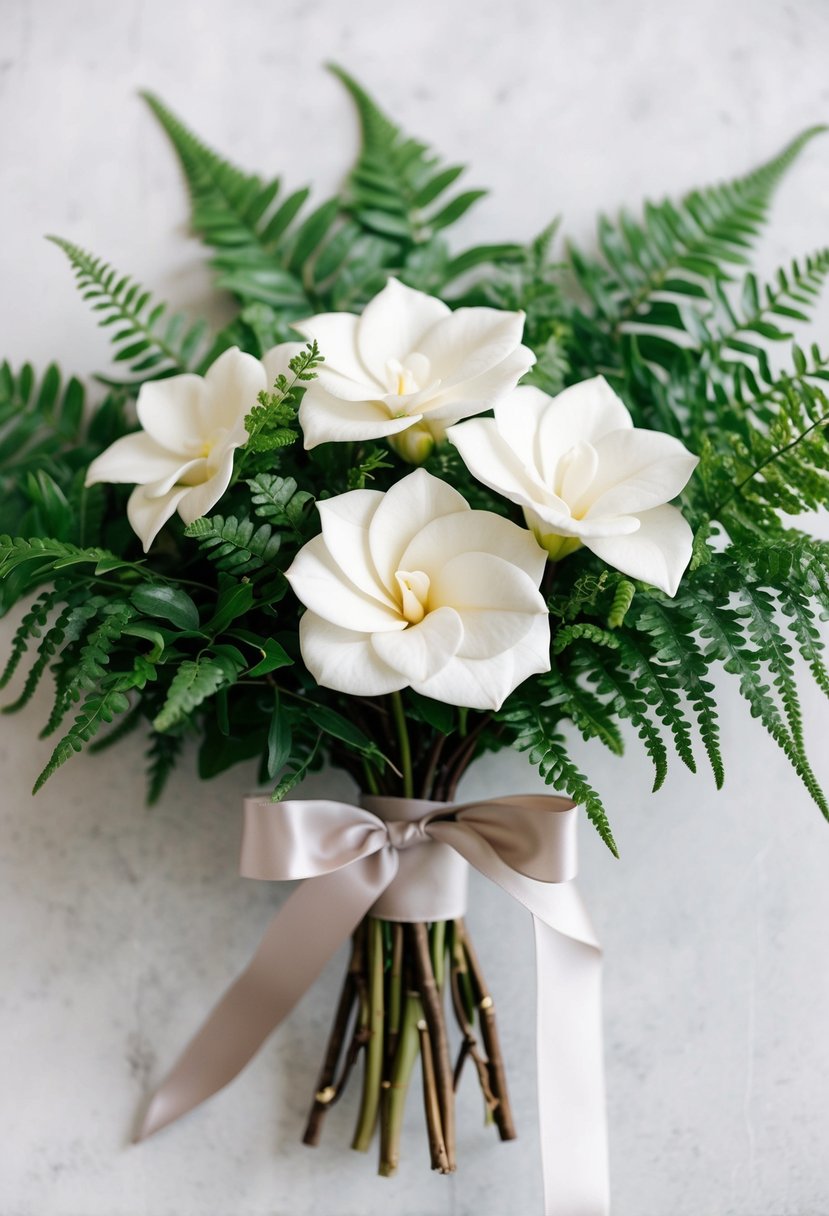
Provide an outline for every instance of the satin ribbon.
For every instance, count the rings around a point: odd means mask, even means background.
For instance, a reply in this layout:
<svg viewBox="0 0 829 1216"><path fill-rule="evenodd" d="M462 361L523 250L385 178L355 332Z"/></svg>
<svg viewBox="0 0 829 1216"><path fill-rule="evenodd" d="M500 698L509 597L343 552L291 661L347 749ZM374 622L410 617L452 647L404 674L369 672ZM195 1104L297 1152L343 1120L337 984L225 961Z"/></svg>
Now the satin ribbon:
<svg viewBox="0 0 829 1216"><path fill-rule="evenodd" d="M240 1072L381 897L393 893L402 857L408 850L445 844L529 910L533 917L536 950L538 1094L545 1216L608 1216L609 1196L601 1021L601 951L576 886L576 807L566 799L540 795L505 797L453 806L405 799L365 799L362 807L321 799L272 802L262 798L246 798L240 874L262 880L304 879L273 917L250 963L221 999L150 1101L137 1140L146 1138L213 1095Z"/></svg>

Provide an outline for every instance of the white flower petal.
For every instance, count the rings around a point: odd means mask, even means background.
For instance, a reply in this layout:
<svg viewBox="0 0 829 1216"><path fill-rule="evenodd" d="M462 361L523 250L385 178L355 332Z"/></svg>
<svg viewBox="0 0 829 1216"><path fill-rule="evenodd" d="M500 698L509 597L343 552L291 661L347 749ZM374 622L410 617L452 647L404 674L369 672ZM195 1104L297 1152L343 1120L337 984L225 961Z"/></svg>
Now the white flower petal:
<svg viewBox="0 0 829 1216"><path fill-rule="evenodd" d="M538 461L537 437L542 418L552 399L539 388L529 385L520 385L494 406L495 424L502 439L512 450L528 471L532 470L541 483L540 468Z"/></svg>
<svg viewBox="0 0 829 1216"><path fill-rule="evenodd" d="M363 633L404 629L407 623L397 612L381 604L375 599L366 595L347 579L328 551L323 537L319 535L303 546L286 573L287 578L299 599L316 614L336 625Z"/></svg>
<svg viewBox="0 0 829 1216"><path fill-rule="evenodd" d="M632 421L625 405L603 377L598 376L569 387L549 401L548 407L542 416L537 435L537 462L545 482L552 486L558 459L577 443L584 440L594 443L609 432L632 428Z"/></svg>
<svg viewBox="0 0 829 1216"><path fill-rule="evenodd" d="M435 605L450 605L456 609L464 626L464 639L457 653L462 657L480 659L493 656L511 648L529 632L536 614L548 615L546 605L536 586L526 573L511 563L488 553L463 553L450 561L434 575L431 582L429 602Z"/></svg>
<svg viewBox="0 0 829 1216"><path fill-rule="evenodd" d="M526 679L531 675L549 671L551 667L550 645L551 641L549 615L545 613L534 616L530 630L523 638L510 648L509 655L513 665L513 688L517 688Z"/></svg>
<svg viewBox="0 0 829 1216"><path fill-rule="evenodd" d="M358 489L328 499L318 500L317 505L322 525L322 532L329 554L347 577L359 589L397 612L398 604L384 587L372 560L368 540L368 530L370 522L383 499L383 492L369 489Z"/></svg>
<svg viewBox="0 0 829 1216"><path fill-rule="evenodd" d="M460 705L475 709L499 709L508 695L532 674L550 670L550 634L549 617L546 612L534 617L529 632L506 651L496 657L478 660L457 655L447 663L443 670L429 680L413 686L417 692L448 704Z"/></svg>
<svg viewBox="0 0 829 1216"><path fill-rule="evenodd" d="M186 488L174 488L163 496L149 497L148 487L137 486L130 496L127 506L127 514L129 522L134 531L142 542L144 553L148 551L153 541L164 525L174 513L181 499L186 492Z"/></svg>
<svg viewBox="0 0 829 1216"><path fill-rule="evenodd" d="M270 349L261 357L265 372L268 390L272 390L278 375L285 375L289 380L293 377L289 367L290 360L305 351L305 344L297 342L284 342Z"/></svg>
<svg viewBox="0 0 829 1216"><path fill-rule="evenodd" d="M175 471L147 486L148 495L152 497L162 497L178 484L189 486L203 483L208 477L208 460L204 457L199 457L178 465Z"/></svg>
<svg viewBox="0 0 829 1216"><path fill-rule="evenodd" d="M440 379L442 390L482 375L495 367L515 351L521 342L524 320L523 312L509 312L483 307L459 308L432 328L422 341L419 350L430 362L433 377Z"/></svg>
<svg viewBox="0 0 829 1216"><path fill-rule="evenodd" d="M498 710L514 687L514 665L508 651L500 655L482 660L454 657L435 675L428 680L412 684L413 690L435 700L472 709L489 710Z"/></svg>
<svg viewBox="0 0 829 1216"><path fill-rule="evenodd" d="M304 438L304 447L309 450L324 442L339 441L359 441L397 434L418 422L421 416L417 414L400 418L392 418L384 405L377 401L346 401L333 396L313 382L305 393L298 415Z"/></svg>
<svg viewBox="0 0 829 1216"><path fill-rule="evenodd" d="M561 499L569 505L572 514L578 516L583 513L583 500L590 502L594 480L599 464L599 458L595 447L587 441L580 441L559 459L556 469L555 487Z"/></svg>
<svg viewBox="0 0 829 1216"><path fill-rule="evenodd" d="M529 531L491 512L467 510L448 514L433 520L419 530L401 556L398 568L410 570L420 569L434 579L442 567L455 557L470 552L492 554L523 570L538 587L546 562L546 555Z"/></svg>
<svg viewBox="0 0 829 1216"><path fill-rule="evenodd" d="M396 585L395 576L398 569L413 570L426 568L416 564L407 564L401 560L411 541L431 521L448 515L469 512L469 506L462 496L446 483L421 468L393 485L385 495L369 526L369 547L376 570L388 591L394 594Z"/></svg>
<svg viewBox="0 0 829 1216"><path fill-rule="evenodd" d="M178 507L179 514L185 523L189 523L208 514L225 493L230 482L233 470L234 450L230 447L225 452L214 474L198 485L187 487L186 494L182 497Z"/></svg>
<svg viewBox="0 0 829 1216"><path fill-rule="evenodd" d="M672 597L676 594L682 576L691 558L693 535L691 528L678 509L669 504L641 513L639 530L629 535L584 539L585 545L602 560L627 575L653 585Z"/></svg>
<svg viewBox="0 0 829 1216"><path fill-rule="evenodd" d="M90 464L85 484L89 486L100 482L115 483L146 483L175 474L182 464L182 457L169 451L144 432L139 431L119 438Z"/></svg>
<svg viewBox="0 0 829 1216"><path fill-rule="evenodd" d="M528 347L520 345L493 368L481 374L447 389L442 388L423 409L428 420L441 420L446 424L480 413L491 408L508 393L515 389L518 381L535 362L535 357Z"/></svg>
<svg viewBox="0 0 829 1216"><path fill-rule="evenodd" d="M323 619L311 611L306 611L299 622L299 637L302 656L308 671L321 686L358 696L379 696L404 688L407 683L406 677L388 667L379 657L371 644L370 636L364 633L341 628Z"/></svg>
<svg viewBox="0 0 829 1216"><path fill-rule="evenodd" d="M142 428L163 447L188 459L201 453L205 441L207 428L204 412L206 391L204 379L194 374L187 373L160 380L145 382L139 391L136 406L137 415Z"/></svg>
<svg viewBox="0 0 829 1216"><path fill-rule="evenodd" d="M382 385L386 380L386 365L389 360L405 361L405 357L413 352L420 352L423 339L434 325L450 315L450 309L443 301L407 286L391 278L384 289L367 304L360 318L357 333L357 344L362 363Z"/></svg>
<svg viewBox="0 0 829 1216"><path fill-rule="evenodd" d="M458 613L452 607L440 607L425 616L418 624L412 624L400 633L374 633L371 638L372 647L386 665L405 676L407 683L417 684L437 674L456 653L463 640L464 630Z"/></svg>
<svg viewBox="0 0 829 1216"><path fill-rule="evenodd" d="M637 516L604 517L600 519L577 519L568 514L563 514L551 507L537 504L532 507L524 507L524 515L527 525L536 536L541 537L547 535L582 538L627 535L638 530L639 524Z"/></svg>
<svg viewBox="0 0 829 1216"><path fill-rule="evenodd" d="M537 476L522 463L512 446L506 440L493 419L472 419L457 426L449 427L446 437L458 450L466 466L477 480L518 505L530 504L540 499L563 516L570 514L566 505L546 488Z"/></svg>
<svg viewBox="0 0 829 1216"><path fill-rule="evenodd" d="M595 444L598 460L598 469L589 490L590 502L587 518L641 513L668 502L683 490L699 461L677 438L660 432L638 428L607 434ZM575 501L568 497L575 511Z"/></svg>
<svg viewBox="0 0 829 1216"><path fill-rule="evenodd" d="M324 361L317 369L317 379L312 383L321 385L337 396L356 400L373 397L383 390L380 383L371 386L372 377L360 360L357 348L357 327L360 319L351 313L327 313L317 315L302 321L292 322L292 328L309 340L317 340Z"/></svg>
<svg viewBox="0 0 829 1216"><path fill-rule="evenodd" d="M205 373L204 421L206 428L205 439L215 429L233 430L256 405L258 394L268 386L264 368L260 360L249 354L241 352L237 347L231 347L220 355Z"/></svg>

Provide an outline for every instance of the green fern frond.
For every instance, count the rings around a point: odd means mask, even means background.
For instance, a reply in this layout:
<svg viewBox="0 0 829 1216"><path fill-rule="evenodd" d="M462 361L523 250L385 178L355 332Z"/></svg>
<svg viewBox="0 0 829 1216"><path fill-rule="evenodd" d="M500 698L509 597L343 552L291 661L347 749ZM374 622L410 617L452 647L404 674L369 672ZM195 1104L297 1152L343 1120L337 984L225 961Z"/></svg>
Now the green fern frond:
<svg viewBox="0 0 829 1216"><path fill-rule="evenodd" d="M80 696L78 676L85 636L92 628L99 614L108 602L103 596L87 596L79 602L67 605L53 626L63 635L60 652L51 669L54 682L54 702L47 721L40 733L41 738L47 737L57 729L72 705Z"/></svg>
<svg viewBox="0 0 829 1216"><path fill-rule="evenodd" d="M244 172L211 149L155 96L145 91L144 98L169 137L184 171L191 197L193 230L216 252L210 263L218 271L217 286L235 294L242 304L257 300L272 307L283 317L295 319L313 310L313 287L336 271L352 250L356 234L352 229L343 236L335 233L341 205L337 199L329 199L295 224L310 192L306 187L285 196L278 178L267 180Z"/></svg>
<svg viewBox="0 0 829 1216"><path fill-rule="evenodd" d="M651 715L651 708L644 691L637 683L635 678L624 669L608 661L608 657L598 648L591 652L588 669L588 677L594 684L598 693L607 698L607 708L621 719L628 719L637 732L654 767L655 773L652 791L656 792L661 788L667 775L668 763L667 749L659 729Z"/></svg>
<svg viewBox="0 0 829 1216"><path fill-rule="evenodd" d="M270 473L261 473L246 482L251 491L251 498L256 515L275 527L287 526L298 531L309 504L314 501L311 492L298 490L296 479L289 477L283 477Z"/></svg>
<svg viewBox="0 0 829 1216"><path fill-rule="evenodd" d="M211 517L202 517L190 523L184 531L187 536L198 540L200 546L218 569L238 576L256 571L274 560L281 543L281 538L267 522L258 527L248 518L238 519L234 516L224 517L216 515Z"/></svg>
<svg viewBox="0 0 829 1216"><path fill-rule="evenodd" d="M653 596L636 614L636 628L650 636L657 661L666 667L675 688L681 689L695 713L701 738L711 766L717 788L721 788L724 780L724 771L720 742L716 703L712 694L714 685L707 679L708 665L693 636L693 622L674 603L669 610Z"/></svg>
<svg viewBox="0 0 829 1216"><path fill-rule="evenodd" d="M506 723L514 736L514 746L520 751L528 752L531 763L537 767L546 784L554 786L559 793L565 794L584 809L603 841L615 856L619 854L601 798L588 782L568 754L566 741L563 736L542 720L539 710L532 706L523 705L498 714L499 720Z"/></svg>
<svg viewBox="0 0 829 1216"><path fill-rule="evenodd" d="M29 537L13 537L4 534L0 539L0 580L26 567L26 589L33 588L46 577L54 575L58 571L77 565L93 565L92 575L97 577L120 571L141 572L140 564L123 560L108 550L95 547L85 548L51 538Z"/></svg>
<svg viewBox="0 0 829 1216"><path fill-rule="evenodd" d="M443 196L463 172L463 166L440 167L439 159L424 144L403 135L399 128L376 104L359 84L339 66L330 63L329 69L343 84L355 103L361 124L362 146L358 161L349 178L350 204L359 223L367 229L406 243L424 244L437 232L455 222L486 192L474 190L456 194L447 202Z"/></svg>
<svg viewBox="0 0 829 1216"><path fill-rule="evenodd" d="M658 718L670 731L677 755L691 772L697 772L692 743L692 726L683 708L680 689L675 685L671 671L658 662L647 637L628 630L618 636L619 653L626 671L630 672L638 692Z"/></svg>
<svg viewBox="0 0 829 1216"><path fill-rule="evenodd" d="M589 621L585 621L559 627L553 636L552 650L555 655L560 654L575 642L586 640L615 650L618 646L618 641L612 633Z"/></svg>
<svg viewBox="0 0 829 1216"><path fill-rule="evenodd" d="M152 731L146 754L147 762L147 805L154 806L159 801L169 778L175 767L184 745L184 734L173 731L162 732Z"/></svg>
<svg viewBox="0 0 829 1216"><path fill-rule="evenodd" d="M608 615L608 626L611 630L620 628L624 624L625 618L632 604L635 594L635 585L623 576L618 582L614 590L612 603Z"/></svg>
<svg viewBox="0 0 829 1216"><path fill-rule="evenodd" d="M229 687L238 676L240 669L222 655L208 656L192 660L181 661L171 682L164 705L153 721L153 727L156 732L163 733L178 727L193 714L196 709L223 688Z"/></svg>
<svg viewBox="0 0 829 1216"><path fill-rule="evenodd" d="M65 447L79 443L83 427L84 405L84 388L74 376L64 383L56 364L50 364L39 380L30 364L24 364L16 373L5 360L0 366L0 485L6 486L6 479L11 478L19 484L27 473L41 471L45 462L56 459Z"/></svg>
<svg viewBox="0 0 829 1216"><path fill-rule="evenodd" d="M681 366L682 350L709 336L697 317L723 305L722 284L731 281L733 268L746 264L746 255L764 226L775 189L804 146L825 127L817 126L803 132L770 161L740 179L687 194L679 203L646 204L641 222L623 213L616 224L601 216L598 225L599 258L592 260L573 248L568 252L571 269L590 300L592 314L615 339L625 334L634 339L639 359L671 370ZM582 326L582 338L587 341L592 331L589 323Z"/></svg>
<svg viewBox="0 0 829 1216"><path fill-rule="evenodd" d="M23 616L14 634L8 660L0 678L0 689L5 688L16 672L32 641L41 637L50 615L56 604L60 601L62 593L58 587L52 587L41 593Z"/></svg>
<svg viewBox="0 0 829 1216"><path fill-rule="evenodd" d="M48 763L37 778L32 793L37 793L45 783L61 766L95 737L104 724L111 723L115 717L128 712L131 706L129 694L132 690L142 690L147 682L155 678L155 668L145 657L137 655L130 671L114 674L108 677L103 687L94 689L88 693L81 709L70 729L57 745Z"/></svg>
<svg viewBox="0 0 829 1216"><path fill-rule="evenodd" d="M110 339L115 349L114 362L132 374L137 385L147 378L157 379L163 376L186 371L197 365L199 352L203 346L207 328L204 320L189 324L182 314L168 314L167 304L154 302L150 293L128 276L122 275L109 264L64 238L50 235L49 240L61 248L70 261L82 296L100 316L99 325L111 329ZM106 383L123 383L102 377Z"/></svg>
<svg viewBox="0 0 829 1216"><path fill-rule="evenodd" d="M558 718L566 717L572 722L585 740L598 739L615 755L622 755L624 750L623 742L616 723L608 713L606 705L593 694L578 683L578 667L571 671L555 666L539 680L545 691L544 706L559 710Z"/></svg>

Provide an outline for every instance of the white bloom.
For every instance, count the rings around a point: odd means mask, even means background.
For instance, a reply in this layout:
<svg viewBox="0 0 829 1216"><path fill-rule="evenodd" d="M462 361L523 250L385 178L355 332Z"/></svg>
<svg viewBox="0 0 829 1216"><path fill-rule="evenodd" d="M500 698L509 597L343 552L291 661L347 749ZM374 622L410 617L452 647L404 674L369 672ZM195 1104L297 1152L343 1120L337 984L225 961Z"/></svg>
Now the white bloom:
<svg viewBox="0 0 829 1216"><path fill-rule="evenodd" d="M529 532L490 512L473 510L456 490L423 470L416 470L385 492L360 489L318 502L323 532L303 547L286 574L295 592L307 608L300 622L300 645L305 664L319 684L343 692L371 697L408 687L442 702L473 708L497 708L515 687L531 674L549 669L549 620L544 600L537 589L547 557Z"/></svg>
<svg viewBox="0 0 829 1216"><path fill-rule="evenodd" d="M287 359L297 349L292 345L272 351L267 372L261 361L234 348L225 351L211 366L203 377L189 373L146 383L140 388L136 408L141 430L118 439L90 464L85 484L104 482L137 483L127 507L129 522L147 551L161 528L176 510L186 524L207 513L225 493L232 475L235 450L248 441L243 418L256 404L258 393L269 386L268 374L287 370Z"/></svg>
<svg viewBox="0 0 829 1216"><path fill-rule="evenodd" d="M453 428L448 435L472 473L484 484L522 507L528 525L553 558L560 558L582 544L610 565L673 596L691 556L692 532L678 509L666 504L683 489L699 460L677 439L661 432L634 428L628 409L601 376L574 385L552 399L534 387L522 386L495 407L495 419L475 419Z"/></svg>
<svg viewBox="0 0 829 1216"><path fill-rule="evenodd" d="M422 461L450 424L488 409L514 386L535 360L532 352L521 344L524 314L481 307L450 310L445 303L392 279L358 316L347 313L322 314L292 325L307 339L316 340L325 359L306 391L299 413L306 449L330 441L389 438L407 460Z"/></svg>

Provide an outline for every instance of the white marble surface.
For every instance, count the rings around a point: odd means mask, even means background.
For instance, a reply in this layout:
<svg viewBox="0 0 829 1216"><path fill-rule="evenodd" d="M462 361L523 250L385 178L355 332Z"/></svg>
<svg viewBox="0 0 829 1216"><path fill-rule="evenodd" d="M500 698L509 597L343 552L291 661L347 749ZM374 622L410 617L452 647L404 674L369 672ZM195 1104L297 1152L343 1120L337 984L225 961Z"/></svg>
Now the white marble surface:
<svg viewBox="0 0 829 1216"><path fill-rule="evenodd" d="M314 178L320 198L346 170L355 146L355 120L323 61L335 57L362 79L411 130L475 166L469 178L496 191L465 223L469 240L527 237L560 211L569 232L586 239L594 213L743 170L829 111L826 59L829 7L821 0L549 2L472 0L421 3L225 0L0 0L0 351L13 360L58 358L81 374L106 366L107 343L76 296L59 254L40 237L53 230L93 248L179 305L201 309L207 282L198 245L183 235L187 202L172 155L134 92L141 85L157 90L210 140L251 168L281 170L294 185ZM351 1109L333 1112L321 1152L302 1148L298 1139L337 977L332 969L244 1076L210 1104L142 1148L127 1147L136 1105L257 939L278 894L234 877L239 797L252 778L243 768L204 788L187 761L156 810L143 808L141 744L134 740L106 758L74 760L33 803L27 790L49 747L34 740L47 708L42 697L20 718L1 719L2 841L0 848L0 1216L500 1216L540 1211L533 1080L531 948L526 919L493 891L474 883L473 915L499 995L522 1139L502 1148L480 1127L473 1085L463 1092L461 1171L449 1181L429 1175L417 1114L400 1178L385 1183L347 1145ZM607 950L606 1011L614 1216L827 1216L829 1212L829 969L829 829L731 688L722 703L729 773L724 793L678 769L657 797L635 747L625 762L586 752L592 778L606 790L623 860L615 863L585 828L582 883ZM829 142L813 144L785 185L761 257L765 266L829 240ZM472 771L465 792L531 788L523 758L506 757ZM826 785L826 703L809 690L805 725ZM343 789L332 774L313 788Z"/></svg>

